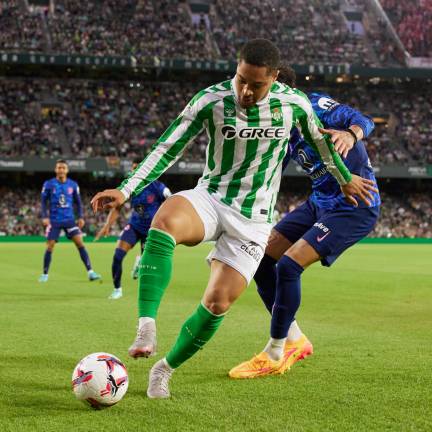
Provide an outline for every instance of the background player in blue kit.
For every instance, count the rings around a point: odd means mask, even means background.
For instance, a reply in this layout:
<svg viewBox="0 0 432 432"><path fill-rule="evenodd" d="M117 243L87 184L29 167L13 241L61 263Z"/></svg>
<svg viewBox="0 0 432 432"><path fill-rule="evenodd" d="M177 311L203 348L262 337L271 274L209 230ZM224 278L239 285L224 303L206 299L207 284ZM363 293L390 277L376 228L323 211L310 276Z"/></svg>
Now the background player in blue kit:
<svg viewBox="0 0 432 432"><path fill-rule="evenodd" d="M78 184L74 181L67 178L68 170L68 166L65 160L60 159L56 162L55 169L56 177L49 180L44 183L41 194L42 220L43 224L46 228L47 247L45 252L43 264L43 273L39 278L39 282L47 282L49 268L54 247L60 235L61 230L65 231L67 238L73 241L77 248L88 273L88 277L90 281L101 279L101 276L92 270L90 259L83 242L81 230L85 223L83 216L83 211L80 197ZM78 218L77 222L75 219L74 207L75 205Z"/></svg>
<svg viewBox="0 0 432 432"><path fill-rule="evenodd" d="M252 378L260 376L284 373L297 361L313 353L312 345L300 329L295 319L295 315L300 305L301 291L301 273L310 265L320 260L323 266L329 266L348 248L369 234L375 226L379 215L380 197L377 189L366 196L359 196L363 200L347 202L341 192L339 186L328 172L319 157L303 138L297 130L293 128L289 143L289 151L284 161L285 167L292 158L303 168L312 181L312 193L307 201L285 216L273 229L268 244L265 255L254 277L258 291L266 307L272 315L271 322L271 337L262 353L232 369L229 374L233 378ZM348 169L354 174L376 181L364 144L361 140L369 135L374 127L373 121L349 106L340 104L326 94L312 93L308 95L316 114L326 128L320 132L330 134L336 150L340 152Z"/></svg>
<svg viewBox="0 0 432 432"><path fill-rule="evenodd" d="M112 264L112 274L114 289L108 299L118 299L122 297L121 279L122 273L122 262L128 251L132 249L139 240L141 243L141 249L143 248L153 218L160 206L171 194L170 190L161 182L155 181L149 185L140 193L131 199L132 214L127 224L124 228L118 240L114 254ZM115 222L119 215L119 210L112 209L103 228L96 234L95 241L101 237L108 235L111 227ZM142 159L133 160L132 169L134 171ZM133 273L137 273L135 270L139 261L139 257L136 259Z"/></svg>

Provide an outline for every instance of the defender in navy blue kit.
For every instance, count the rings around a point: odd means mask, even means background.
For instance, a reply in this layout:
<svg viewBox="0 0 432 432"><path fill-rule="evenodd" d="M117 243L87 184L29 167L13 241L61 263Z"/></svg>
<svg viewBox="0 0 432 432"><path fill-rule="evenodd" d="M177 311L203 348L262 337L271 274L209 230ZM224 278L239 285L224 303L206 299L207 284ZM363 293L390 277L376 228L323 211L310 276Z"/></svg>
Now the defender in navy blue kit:
<svg viewBox="0 0 432 432"><path fill-rule="evenodd" d="M340 190L339 186L332 176L328 173L324 165L314 151L301 137L297 129L293 129L289 144L289 151L284 161L284 167L292 159L303 168L312 181L312 193L308 200L286 216L273 228L292 243L302 238L310 244L319 254L323 265L330 266L342 252L369 234L375 225L379 214L380 197L378 192L373 192L369 205L360 199L357 207L346 201ZM318 93L310 93L309 97L315 112L325 127L345 131L352 127L361 128L363 139L370 135L374 127L373 120L348 106L339 104L327 95ZM376 181L364 143L356 137L354 146L343 160L350 172L371 180Z"/></svg>
<svg viewBox="0 0 432 432"><path fill-rule="evenodd" d="M329 173L316 152L302 137L297 129L293 129L289 143L289 151L283 162L285 167L291 159L299 164L312 181L312 193L307 201L285 216L273 229L268 244L265 255L254 277L258 291L266 307L272 315L271 324L271 337L263 352L256 357L237 366L230 371L230 376L234 378L250 378L272 374L282 374L296 362L313 352L312 344L301 331L295 319L295 315L300 305L301 293L301 275L305 268L319 260L325 266L330 266L345 250L365 237L371 232L377 222L381 202L378 189L362 197L357 201L347 202L337 183ZM349 106L340 104L326 94L312 93L308 95L316 114L323 124L321 132L330 134L336 150L340 152L347 167L351 173L377 182L363 141L375 128L372 120Z"/></svg>
<svg viewBox="0 0 432 432"><path fill-rule="evenodd" d="M74 181L67 178L68 170L68 166L66 160L57 160L55 168L56 177L45 182L43 186L41 196L42 222L46 228L47 248L44 256L43 273L39 278L39 282L47 282L49 267L51 262L52 252L62 230L64 231L68 239L72 240L78 249L81 258L87 270L90 281L101 279L101 276L92 270L90 259L83 242L81 229L84 225L83 213L78 184ZM75 210L78 218L75 222Z"/></svg>
<svg viewBox="0 0 432 432"><path fill-rule="evenodd" d="M109 298L110 299L118 299L122 297L121 279L122 273L122 262L128 251L132 249L138 241L141 243L141 251L143 249L152 220L161 205L171 194L170 190L161 182L155 181L147 186L142 192L131 199L131 203L132 213L128 222L121 233L115 251L112 264L112 273L114 289ZM109 214L106 223L96 236L96 240L108 234L111 227L117 219L120 212L116 209L112 209ZM140 255L137 255L135 262L132 273L135 280L138 275L138 267L140 259ZM141 159L133 161L132 168L133 171L141 161Z"/></svg>

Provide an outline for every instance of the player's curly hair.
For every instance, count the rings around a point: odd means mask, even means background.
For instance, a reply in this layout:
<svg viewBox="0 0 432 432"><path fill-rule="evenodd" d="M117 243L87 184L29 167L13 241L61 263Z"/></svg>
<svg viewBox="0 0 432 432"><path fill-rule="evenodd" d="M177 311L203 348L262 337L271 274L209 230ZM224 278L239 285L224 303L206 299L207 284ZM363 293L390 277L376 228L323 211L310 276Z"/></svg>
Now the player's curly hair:
<svg viewBox="0 0 432 432"><path fill-rule="evenodd" d="M293 88L296 86L296 73L293 68L286 64L282 63L279 68L279 72L278 81L284 83Z"/></svg>
<svg viewBox="0 0 432 432"><path fill-rule="evenodd" d="M240 51L238 60L254 66L262 67L264 66L273 71L279 69L280 63L280 52L276 45L267 39L253 39L244 44Z"/></svg>

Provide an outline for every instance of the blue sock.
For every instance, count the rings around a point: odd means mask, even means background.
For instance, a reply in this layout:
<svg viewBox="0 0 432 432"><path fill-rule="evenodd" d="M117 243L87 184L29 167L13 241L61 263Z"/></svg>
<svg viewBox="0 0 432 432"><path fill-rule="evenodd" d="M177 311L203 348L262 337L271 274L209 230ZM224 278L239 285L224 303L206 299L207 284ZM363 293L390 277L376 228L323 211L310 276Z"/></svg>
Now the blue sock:
<svg viewBox="0 0 432 432"><path fill-rule="evenodd" d="M271 337L277 339L282 339L287 337L288 331L291 324L295 320L295 315L300 305L301 297L301 275L304 269L292 259L287 256L283 256L277 266L277 285L275 302L273 308L271 324Z"/></svg>
<svg viewBox="0 0 432 432"><path fill-rule="evenodd" d="M49 269L51 261L52 255L52 251L51 251L47 249L45 252L44 256L43 267L43 272L44 274L48 274Z"/></svg>
<svg viewBox="0 0 432 432"><path fill-rule="evenodd" d="M122 262L127 252L119 248L116 248L115 251L113 258L112 265L112 275L114 286L117 289L121 287L122 266Z"/></svg>
<svg viewBox="0 0 432 432"><path fill-rule="evenodd" d="M81 259L85 266L87 270L87 271L91 270L91 264L89 256L84 246L83 246L79 248L78 249Z"/></svg>
<svg viewBox="0 0 432 432"><path fill-rule="evenodd" d="M276 269L276 265L277 261L273 258L265 254L254 276L254 279L256 283L258 292L268 311L272 314L272 309L275 301L277 276Z"/></svg>

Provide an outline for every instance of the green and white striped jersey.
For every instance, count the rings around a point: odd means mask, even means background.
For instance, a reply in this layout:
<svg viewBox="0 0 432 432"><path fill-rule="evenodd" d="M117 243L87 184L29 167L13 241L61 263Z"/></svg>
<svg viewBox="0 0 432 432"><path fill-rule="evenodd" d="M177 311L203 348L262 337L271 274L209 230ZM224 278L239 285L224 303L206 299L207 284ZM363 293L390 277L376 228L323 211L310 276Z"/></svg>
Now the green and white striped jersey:
<svg viewBox="0 0 432 432"><path fill-rule="evenodd" d="M320 155L328 170L341 185L351 181L351 175L334 149L333 144L318 131L320 124L307 97L301 92L276 81L266 97L254 106L244 109L238 103L234 78L208 88L197 93L183 111L157 141L148 155L132 174L123 182L119 188L126 198L138 193L170 167L181 155L186 147L205 128L209 140L206 152L206 166L197 187L205 188L219 200L251 220L271 222L274 207L280 183L282 161L287 152L291 127L297 126L306 140L313 146Z"/></svg>

